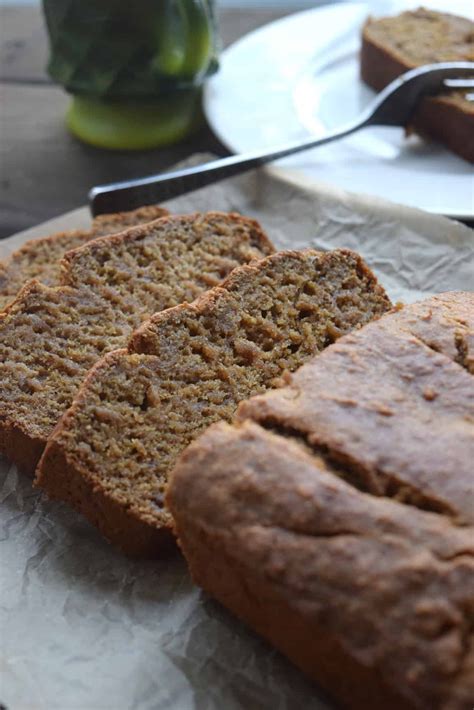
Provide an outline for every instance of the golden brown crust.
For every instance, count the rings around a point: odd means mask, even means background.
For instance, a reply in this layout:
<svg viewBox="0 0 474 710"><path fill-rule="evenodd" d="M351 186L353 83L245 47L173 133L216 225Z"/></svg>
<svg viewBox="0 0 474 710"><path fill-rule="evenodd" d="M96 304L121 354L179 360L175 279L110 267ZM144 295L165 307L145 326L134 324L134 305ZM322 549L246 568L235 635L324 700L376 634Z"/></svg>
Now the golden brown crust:
<svg viewBox="0 0 474 710"><path fill-rule="evenodd" d="M265 602L256 604L254 595L249 592L249 577L234 559L225 555L212 534L207 536L197 520L186 522L178 528L179 545L188 560L193 581L216 598L242 621L271 643L285 655L328 693L339 700L345 700L343 707L353 710L379 709L392 710L409 709L397 693L378 677L373 675L371 668L355 662L350 653L335 636L328 633L327 627L317 621L310 623L276 595L271 580L260 579L257 594Z"/></svg>
<svg viewBox="0 0 474 710"><path fill-rule="evenodd" d="M474 24L469 19L427 10L421 8L415 11L406 12L394 18L384 18L380 20L369 18L362 31L361 68L362 79L378 92L404 72L426 63L447 60L474 60L473 42ZM454 91L446 95L424 99L417 110L410 127L420 134L445 144L452 151L470 162L474 162L474 105L466 99L462 92ZM440 23L438 32L442 37L434 36L431 48L428 42L416 37L416 30L428 32L430 25ZM403 33L405 23L409 31L407 38ZM414 52L410 55L407 50L410 45Z"/></svg>
<svg viewBox="0 0 474 710"><path fill-rule="evenodd" d="M464 524L474 524L472 461L474 457L474 378L465 368L464 359L457 350L458 336L474 334L474 293L449 293L404 308L342 339L293 375L287 387L276 391L269 396L259 396L242 404L238 415L241 420L248 418L278 430L291 432L309 446L325 450L334 463L343 467L346 475L354 484L375 495L391 496L427 510L441 512Z"/></svg>
<svg viewBox="0 0 474 710"><path fill-rule="evenodd" d="M174 519L179 542L196 582L273 643L336 698L352 708L382 707L433 710L468 710L474 696L474 520L472 503L474 492L474 379L468 368L469 351L458 347L459 338L474 334L474 294L450 292L392 313L339 340L287 378L287 386L250 399L241 405L235 425L215 424L185 450L173 470L166 500Z"/></svg>
<svg viewBox="0 0 474 710"><path fill-rule="evenodd" d="M467 710L474 691L472 629L474 606L474 562L473 527L457 528L449 519L390 499L373 497L352 487L340 478L338 469L294 440L265 430L250 420L234 427L223 423L212 426L185 451L173 473L166 498L175 521L179 543L197 583L266 638L339 701L353 709L382 708L420 710Z"/></svg>

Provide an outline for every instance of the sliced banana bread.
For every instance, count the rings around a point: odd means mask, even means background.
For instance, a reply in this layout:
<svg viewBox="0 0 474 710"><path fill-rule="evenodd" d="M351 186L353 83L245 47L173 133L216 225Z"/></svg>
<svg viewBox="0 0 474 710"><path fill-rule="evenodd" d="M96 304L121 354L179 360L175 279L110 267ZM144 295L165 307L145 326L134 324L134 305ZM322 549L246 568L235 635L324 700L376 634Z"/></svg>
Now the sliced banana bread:
<svg viewBox="0 0 474 710"><path fill-rule="evenodd" d="M413 11L407 11L395 17L370 18L362 29L361 74L364 81L378 91L382 89L395 78L407 70L429 63L447 61L474 61L474 24L470 19L421 8ZM424 99L415 113L412 126L418 132L445 144L448 148L470 162L474 162L474 103L466 98L466 92L452 91L437 96Z"/></svg>
<svg viewBox="0 0 474 710"><path fill-rule="evenodd" d="M105 353L125 345L132 330L157 311L195 298L200 293L217 284L236 266L273 252L272 246L256 222L234 214L209 213L186 216L165 217L116 235L95 239L78 249L66 253L62 261L61 286L52 288L33 280L27 284L0 317L0 450L27 471L33 472L47 439L63 411L69 406L87 370Z"/></svg>
<svg viewBox="0 0 474 710"><path fill-rule="evenodd" d="M168 474L181 450L211 422L233 417L238 401L276 385L284 371L291 371L342 334L383 314L390 306L389 299L359 256L343 249L322 254L311 250L304 252L281 252L248 266L237 268L224 283L193 302L159 313L133 334L128 349L109 354L92 370L68 412L64 415L50 440L38 468L37 482L52 497L67 501L88 517L108 539L133 556L158 556L171 540L171 519L163 503Z"/></svg>
<svg viewBox="0 0 474 710"><path fill-rule="evenodd" d="M155 220L169 214L169 210L155 205L139 207L134 210L116 213L103 214L95 217L92 224L92 230L96 237L101 236L105 236L119 232L134 226L138 226Z"/></svg>
<svg viewBox="0 0 474 710"><path fill-rule="evenodd" d="M474 697L474 378L468 368L469 341L474 337L474 294L445 294L388 315L341 339L288 378L287 386L242 403L236 424L214 424L184 452L172 473L166 501L173 515L180 544L196 582L275 645L338 700L342 706L355 709L468 710Z"/></svg>
<svg viewBox="0 0 474 710"><path fill-rule="evenodd" d="M60 261L66 251L74 249L97 237L120 232L130 227L146 223L166 215L168 211L162 208L153 206L140 208L134 211L103 215L94 219L91 230L73 230L59 233L26 242L22 247L14 252L4 262L0 261L0 311L4 309L14 298L22 286L31 279L36 279L47 285L59 285L60 279Z"/></svg>

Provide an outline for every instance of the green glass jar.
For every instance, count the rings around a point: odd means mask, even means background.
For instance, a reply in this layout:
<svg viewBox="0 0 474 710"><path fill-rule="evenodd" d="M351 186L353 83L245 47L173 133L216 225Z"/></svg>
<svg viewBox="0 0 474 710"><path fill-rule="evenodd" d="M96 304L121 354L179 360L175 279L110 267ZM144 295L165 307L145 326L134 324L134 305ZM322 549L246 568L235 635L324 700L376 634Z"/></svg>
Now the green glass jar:
<svg viewBox="0 0 474 710"><path fill-rule="evenodd" d="M49 75L73 96L66 118L70 130L83 141L96 146L113 149L146 149L177 142L200 124L200 95L204 79L217 70L216 31L212 0L46 0L42 0L50 41Z"/></svg>

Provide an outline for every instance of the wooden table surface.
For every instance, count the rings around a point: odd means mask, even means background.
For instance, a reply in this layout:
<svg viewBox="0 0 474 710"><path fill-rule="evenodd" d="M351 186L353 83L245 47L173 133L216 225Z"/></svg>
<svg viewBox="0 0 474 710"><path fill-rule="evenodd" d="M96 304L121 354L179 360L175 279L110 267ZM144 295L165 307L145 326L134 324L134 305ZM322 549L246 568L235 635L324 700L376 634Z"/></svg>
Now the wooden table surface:
<svg viewBox="0 0 474 710"><path fill-rule="evenodd" d="M207 126L189 140L170 148L144 152L110 152L86 146L75 139L66 130L63 119L69 99L62 89L49 81L45 71L47 56L47 39L40 8L28 6L0 6L0 238L4 237L84 204L89 188L94 185L159 171L197 151L209 151L222 155L228 154ZM219 13L220 33L224 47L252 29L295 10L290 7L286 10L223 10Z"/></svg>

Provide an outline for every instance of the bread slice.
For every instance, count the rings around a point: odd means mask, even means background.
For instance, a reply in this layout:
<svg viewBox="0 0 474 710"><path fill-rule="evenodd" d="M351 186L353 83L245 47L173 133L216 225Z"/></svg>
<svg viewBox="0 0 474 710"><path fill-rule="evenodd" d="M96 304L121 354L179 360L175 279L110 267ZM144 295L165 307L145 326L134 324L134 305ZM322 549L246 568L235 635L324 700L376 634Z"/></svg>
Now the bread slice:
<svg viewBox="0 0 474 710"><path fill-rule="evenodd" d="M92 370L69 411L64 415L50 440L38 468L37 482L51 497L66 500L92 521L110 541L132 556L159 556L171 539L171 519L163 504L167 476L181 450L211 422L232 418L239 401L275 385L286 370L291 371L342 334L384 313L391 304L370 270L358 255L346 250L322 253L309 250L305 252L282 252L234 271L222 285L210 291L191 304L181 305L156 315L133 334L127 349L109 354Z"/></svg>
<svg viewBox="0 0 474 710"><path fill-rule="evenodd" d="M420 8L413 11L407 11L395 17L387 17L379 19L369 18L362 31L361 78L370 86L379 91L405 71L425 64L446 61L474 61L474 24L470 19ZM424 99L415 113L411 127L419 133L442 143L459 156L474 163L474 103L466 98L466 92L453 90L434 97Z"/></svg>
<svg viewBox="0 0 474 710"><path fill-rule="evenodd" d="M234 267L272 252L273 247L256 222L234 214L209 213L186 216L165 217L116 235L93 240L80 248L66 253L62 261L61 286L52 288L33 280L22 289L17 298L0 316L0 450L26 471L33 472L47 440L60 416L70 404L87 370L105 353L125 345L132 330L157 311L187 301L220 282Z"/></svg>
<svg viewBox="0 0 474 710"><path fill-rule="evenodd" d="M169 211L162 207L155 205L139 207L134 210L115 213L104 214L97 216L93 219L92 227L95 237L111 235L125 230L131 227L142 225L155 220L161 217L169 215Z"/></svg>
<svg viewBox="0 0 474 710"><path fill-rule="evenodd" d="M31 279L36 279L42 283L53 286L60 284L60 262L65 252L79 247L92 239L110 234L115 234L130 227L146 223L168 214L168 211L163 208L153 206L140 208L134 211L102 215L93 220L92 228L88 230L72 230L51 235L43 238L30 240L19 249L14 252L5 260L0 262L0 311L4 309L15 297L22 286Z"/></svg>
<svg viewBox="0 0 474 710"><path fill-rule="evenodd" d="M469 340L474 337L474 294L452 293L436 297L388 315L339 340L287 379L287 386L241 404L236 424L214 424L183 453L171 476L167 498L181 546L196 583L263 635L344 706L364 710L369 708L466 710L474 698L474 509L474 378L468 369Z"/></svg>

